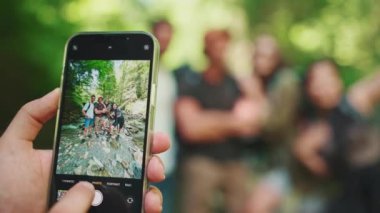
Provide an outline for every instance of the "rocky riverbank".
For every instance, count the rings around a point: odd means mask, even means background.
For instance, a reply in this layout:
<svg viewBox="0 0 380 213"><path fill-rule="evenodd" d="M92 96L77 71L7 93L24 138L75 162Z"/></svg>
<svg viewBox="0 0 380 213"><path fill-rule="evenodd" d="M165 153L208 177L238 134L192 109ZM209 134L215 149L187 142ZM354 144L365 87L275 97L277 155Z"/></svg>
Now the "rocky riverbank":
<svg viewBox="0 0 380 213"><path fill-rule="evenodd" d="M81 138L82 132L81 121L67 125L62 126L57 171L58 174L70 174L95 176L112 177L135 178L141 178L141 169L143 155L144 135L145 124L144 120L141 116L131 115L126 117L125 127L122 130L119 136L114 135L110 137L106 134L102 134L97 137L93 134L82 142Z"/></svg>

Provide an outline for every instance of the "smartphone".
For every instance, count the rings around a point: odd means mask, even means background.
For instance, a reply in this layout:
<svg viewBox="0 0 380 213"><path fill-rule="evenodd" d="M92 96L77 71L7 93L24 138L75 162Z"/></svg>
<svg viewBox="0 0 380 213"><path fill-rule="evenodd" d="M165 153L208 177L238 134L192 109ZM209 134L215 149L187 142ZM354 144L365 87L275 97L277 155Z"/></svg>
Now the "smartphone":
<svg viewBox="0 0 380 213"><path fill-rule="evenodd" d="M49 202L50 206L62 198L68 190L79 181L87 181L93 184L96 190L95 195L90 212L143 212L143 197L147 186L146 171L146 166L150 151L151 137L154 120L154 109L157 80L157 69L159 48L157 40L151 34L143 32L121 32L109 33L98 32L94 33L79 33L70 38L66 45L64 63L61 84L61 97L57 117L54 148L53 164L49 194Z"/></svg>

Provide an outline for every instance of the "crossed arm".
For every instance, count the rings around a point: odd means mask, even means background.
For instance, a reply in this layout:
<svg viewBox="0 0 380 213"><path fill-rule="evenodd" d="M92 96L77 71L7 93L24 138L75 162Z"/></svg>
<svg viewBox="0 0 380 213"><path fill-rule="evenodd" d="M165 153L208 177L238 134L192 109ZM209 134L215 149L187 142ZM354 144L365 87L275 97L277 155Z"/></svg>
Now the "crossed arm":
<svg viewBox="0 0 380 213"><path fill-rule="evenodd" d="M190 97L182 97L175 103L175 114L180 134L191 143L216 142L214 143L222 142L227 137L249 135L255 134L259 128L260 117L257 110L250 100L242 98L236 102L233 110L229 111L213 109L203 109L199 102L195 99Z"/></svg>

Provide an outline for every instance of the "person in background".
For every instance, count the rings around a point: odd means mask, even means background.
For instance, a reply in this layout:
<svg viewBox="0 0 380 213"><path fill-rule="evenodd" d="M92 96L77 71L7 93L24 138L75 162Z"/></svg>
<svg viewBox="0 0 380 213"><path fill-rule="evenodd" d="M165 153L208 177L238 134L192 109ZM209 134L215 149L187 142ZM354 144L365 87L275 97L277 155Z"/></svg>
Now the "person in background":
<svg viewBox="0 0 380 213"><path fill-rule="evenodd" d="M243 95L236 80L231 75L226 68L224 58L230 38L229 33L224 30L211 30L206 33L204 39L205 47L204 51L209 63L198 81L191 87L187 87L187 91L182 91L175 105L176 126L180 145L180 171L181 193L181 207L180 212L202 213L216 211L216 208L224 208L226 212L241 212L246 198L246 180L248 171L242 156L243 147L239 139L245 136L254 135L257 131L256 124L260 119L260 112L251 109L258 109L250 99ZM219 193L226 204L222 207L216 199Z"/></svg>
<svg viewBox="0 0 380 213"><path fill-rule="evenodd" d="M344 93L342 81L339 74L338 66L331 59L324 59L312 63L306 73L304 82L305 100L305 109L301 121L300 129L293 148L293 152L301 164L305 167L315 176L323 178L332 178L340 183L340 190L336 195L331 197L324 212L380 212L380 204L378 200L380 196L380 134L379 127L371 124L371 117L374 112L374 108L380 100L380 73L378 72L371 76L354 84Z"/></svg>
<svg viewBox="0 0 380 213"><path fill-rule="evenodd" d="M265 118L261 124L262 126L260 133L255 139L255 145L251 154L249 160L253 166L253 171L254 187L250 194L250 198L246 204L245 212L274 212L281 206L286 194L288 194L291 182L289 170L290 158L290 151L291 143L294 138L296 127L296 116L300 94L298 80L293 70L285 66L284 60L276 40L270 35L261 35L256 40L254 44L253 62L254 66L251 78L242 79L241 83L243 90L257 102L263 102L262 106L265 108Z"/></svg>
<svg viewBox="0 0 380 213"><path fill-rule="evenodd" d="M174 200L174 191L175 187L174 174L177 159L176 158L177 151L175 142L174 141L174 118L173 114L174 108L174 103L176 96L176 83L173 75L165 66L161 61L159 66L158 79L156 105L156 110L154 127L155 131L160 131L168 134L173 142L171 149L160 156L166 166L165 173L167 179L156 187L160 188L166 198L163 205L165 212L173 212ZM167 20L159 20L152 25L152 32L157 39L160 45L160 54L161 58L164 58L172 38L173 32L173 27Z"/></svg>
<svg viewBox="0 0 380 213"><path fill-rule="evenodd" d="M89 136L90 138L91 134L92 128L94 124L94 107L95 109L94 103L95 99L95 95L91 95L91 97L90 101L85 104L82 109L82 113L85 118L84 125L84 129L82 139L82 141L85 140L85 137Z"/></svg>

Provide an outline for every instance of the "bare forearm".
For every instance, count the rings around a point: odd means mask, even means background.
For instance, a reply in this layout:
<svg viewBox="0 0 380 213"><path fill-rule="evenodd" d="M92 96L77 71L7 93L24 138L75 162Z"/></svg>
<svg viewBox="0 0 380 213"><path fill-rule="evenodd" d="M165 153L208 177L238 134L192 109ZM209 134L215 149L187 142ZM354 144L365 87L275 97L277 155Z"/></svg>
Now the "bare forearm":
<svg viewBox="0 0 380 213"><path fill-rule="evenodd" d="M370 90L369 88L370 97L370 101L372 105L375 105L379 103L380 101L380 71L378 72L377 72L370 84Z"/></svg>
<svg viewBox="0 0 380 213"><path fill-rule="evenodd" d="M227 112L215 111L204 111L195 115L189 116L188 115L187 120L182 121L182 125L181 132L185 138L192 142L197 143L201 143L205 141L209 142L212 141L218 142L227 137L233 135L237 132L238 126L236 122L231 113Z"/></svg>
<svg viewBox="0 0 380 213"><path fill-rule="evenodd" d="M236 136L242 133L241 129L244 128L245 123L241 121L238 116L236 116L232 109L229 111L213 109L211 110L202 108L198 101L192 98L181 98L176 102L175 109L176 119L179 129L180 134L190 142L193 143L201 143L206 141L209 142L211 141L220 142L227 137L232 136Z"/></svg>
<svg viewBox="0 0 380 213"><path fill-rule="evenodd" d="M357 111L366 116L368 116L372 113L375 106L375 105L379 103L380 99L380 72L374 75L367 78L361 81L355 85L351 88L348 94L348 100L350 103Z"/></svg>
<svg viewBox="0 0 380 213"><path fill-rule="evenodd" d="M327 165L325 161L320 154L321 149L326 146L326 142L329 137L328 129L325 129L325 126L320 126L323 124L319 124L308 129L304 129L302 133L295 139L295 143L293 146L293 153L296 158L308 169L315 174L319 176L324 176L328 175L328 169Z"/></svg>

